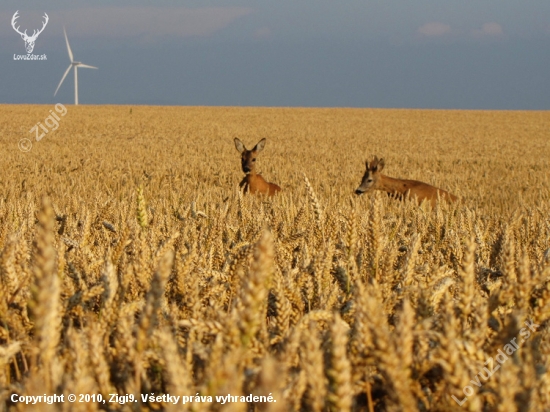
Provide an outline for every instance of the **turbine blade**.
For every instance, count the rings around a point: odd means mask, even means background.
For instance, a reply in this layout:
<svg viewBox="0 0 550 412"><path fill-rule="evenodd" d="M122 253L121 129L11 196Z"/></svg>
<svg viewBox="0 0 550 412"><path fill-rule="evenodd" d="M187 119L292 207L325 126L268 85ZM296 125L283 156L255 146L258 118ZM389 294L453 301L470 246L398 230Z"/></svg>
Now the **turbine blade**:
<svg viewBox="0 0 550 412"><path fill-rule="evenodd" d="M74 61L73 54L69 44L68 38L66 32L66 31L64 26L64 33L67 47L69 56L71 63Z"/></svg>
<svg viewBox="0 0 550 412"><path fill-rule="evenodd" d="M93 66L87 65L81 63L76 66L78 67L85 68L98 69L98 68Z"/></svg>
<svg viewBox="0 0 550 412"><path fill-rule="evenodd" d="M70 70L72 66L73 65L70 65L64 74L54 94L54 96L55 96L60 87Z"/></svg>

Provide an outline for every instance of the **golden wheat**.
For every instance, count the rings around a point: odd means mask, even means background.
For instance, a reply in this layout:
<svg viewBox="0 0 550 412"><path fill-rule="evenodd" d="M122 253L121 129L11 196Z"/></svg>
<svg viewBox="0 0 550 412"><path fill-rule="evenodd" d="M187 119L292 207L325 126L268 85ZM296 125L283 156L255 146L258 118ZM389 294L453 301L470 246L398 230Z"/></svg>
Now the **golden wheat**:
<svg viewBox="0 0 550 412"><path fill-rule="evenodd" d="M550 410L550 178L549 112L489 112L398 110L130 107L69 107L62 126L34 144L30 152L20 152L17 143L48 110L46 106L0 106L1 177L0 182L0 410L112 410L275 411ZM373 194L358 198L352 193L362 177L364 160L374 154L385 157L392 176L425 181L461 196L460 204L437 204L434 209ZM239 193L240 165L235 159L232 137L238 135L250 142L266 136L271 144L258 163L258 172L284 189L273 199ZM41 395L100 394L106 402L24 405L17 400ZM109 402L113 395L132 395L136 402ZM177 406L162 395L180 396ZM277 400L273 402L254 402L254 396Z"/></svg>

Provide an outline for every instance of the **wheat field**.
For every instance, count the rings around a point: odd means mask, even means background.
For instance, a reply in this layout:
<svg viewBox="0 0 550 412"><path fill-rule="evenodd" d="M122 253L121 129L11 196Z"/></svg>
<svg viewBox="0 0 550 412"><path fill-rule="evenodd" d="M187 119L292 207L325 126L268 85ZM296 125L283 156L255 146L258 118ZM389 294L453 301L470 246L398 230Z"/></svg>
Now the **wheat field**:
<svg viewBox="0 0 550 412"><path fill-rule="evenodd" d="M0 411L462 411L550 411L550 113L426 110L72 106L39 142L29 130L55 111L54 106L0 106L0 284ZM384 157L388 176L425 181L457 195L461 202L436 206L392 199L381 193L355 196L368 156ZM243 195L237 189L243 175L232 138L239 137L249 149L264 136L268 141L257 166L266 180L277 183L284 190L274 198ZM27 153L17 147L21 139L29 139L33 145ZM55 393L60 401L47 403Z"/></svg>

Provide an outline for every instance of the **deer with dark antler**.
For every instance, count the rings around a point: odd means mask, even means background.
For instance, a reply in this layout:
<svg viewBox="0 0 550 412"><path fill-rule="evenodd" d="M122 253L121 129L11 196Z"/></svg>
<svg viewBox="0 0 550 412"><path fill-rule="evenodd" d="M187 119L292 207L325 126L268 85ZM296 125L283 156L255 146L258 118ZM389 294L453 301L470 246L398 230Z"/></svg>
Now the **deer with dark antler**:
<svg viewBox="0 0 550 412"><path fill-rule="evenodd" d="M12 18L11 24L14 30L21 35L22 38L25 42L25 47L28 54L32 53L34 48L36 39L46 26L49 20L48 16L45 12L43 17L45 18L42 28L39 30L34 30L32 36L27 36L27 29L23 33L19 29L20 25L16 27L16 21L19 17L18 12L20 11L16 11Z"/></svg>
<svg viewBox="0 0 550 412"><path fill-rule="evenodd" d="M444 190L420 181L393 178L380 173L383 169L385 164L383 159L379 159L375 155L372 161L366 161L366 170L364 174L360 186L354 191L358 195L375 190L383 191L392 197L400 199L411 198L416 198L418 202L427 201L434 207L439 198L447 202L455 202L459 199L454 195Z"/></svg>

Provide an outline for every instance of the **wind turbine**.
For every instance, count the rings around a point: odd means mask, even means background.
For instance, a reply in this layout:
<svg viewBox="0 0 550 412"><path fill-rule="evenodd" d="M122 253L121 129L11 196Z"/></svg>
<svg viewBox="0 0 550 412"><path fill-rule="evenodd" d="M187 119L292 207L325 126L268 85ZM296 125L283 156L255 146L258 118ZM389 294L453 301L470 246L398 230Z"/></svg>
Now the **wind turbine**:
<svg viewBox="0 0 550 412"><path fill-rule="evenodd" d="M84 64L80 62L74 61L74 57L69 44L66 32L64 27L64 33L68 52L71 63L67 70L65 72L54 94L55 97L60 87L68 73L69 73L70 69L74 67L75 91L75 105L78 105L78 79L77 70L80 66L80 68L86 68L97 69L97 67L92 66Z"/></svg>

